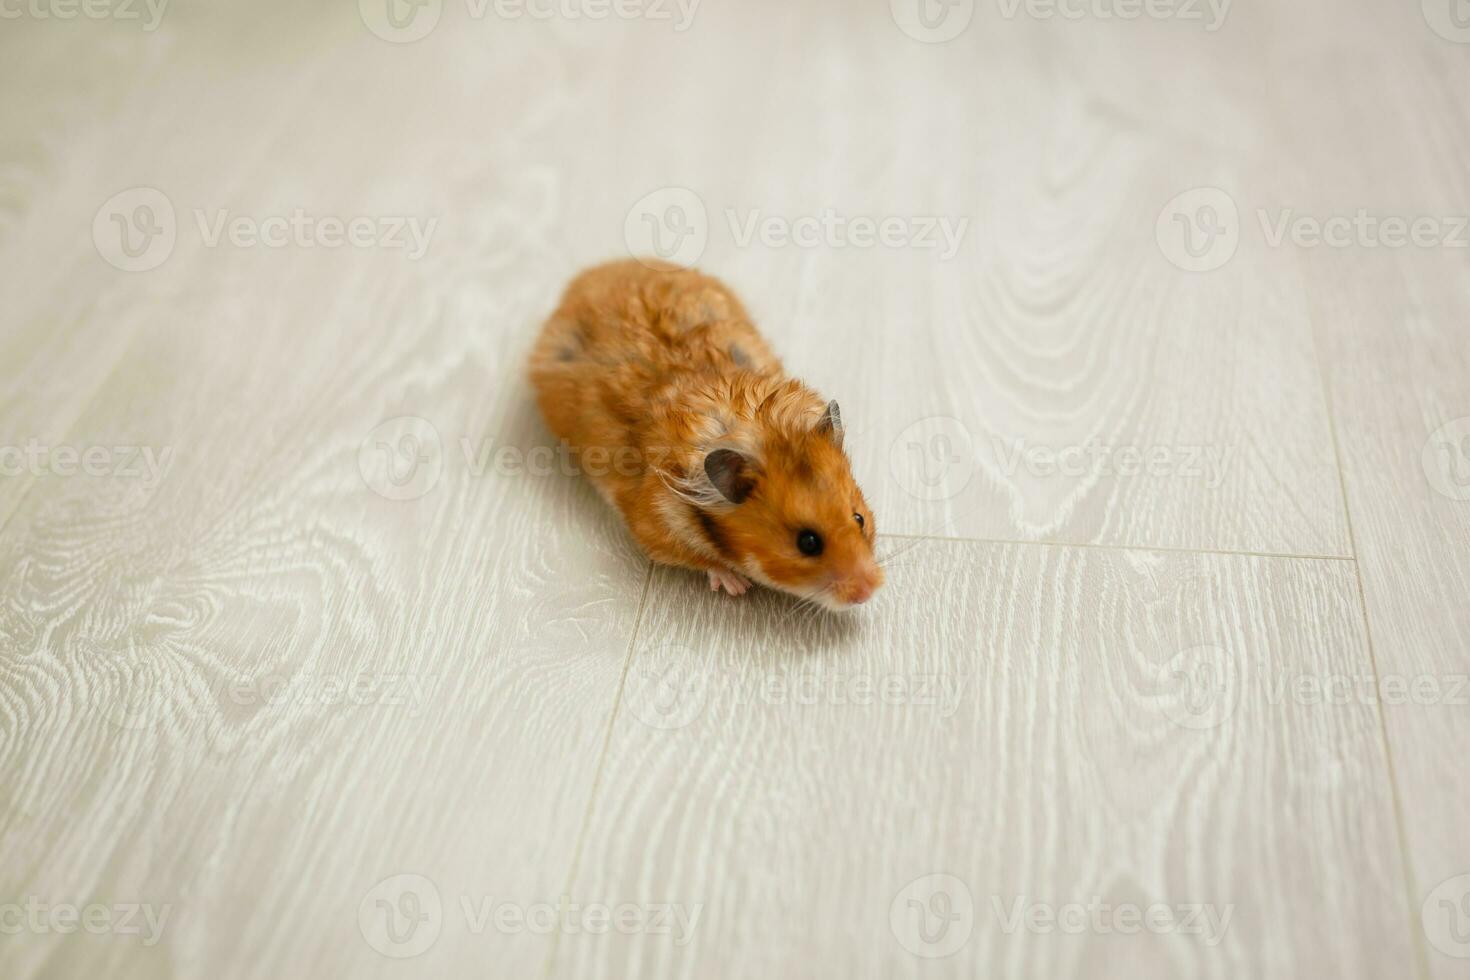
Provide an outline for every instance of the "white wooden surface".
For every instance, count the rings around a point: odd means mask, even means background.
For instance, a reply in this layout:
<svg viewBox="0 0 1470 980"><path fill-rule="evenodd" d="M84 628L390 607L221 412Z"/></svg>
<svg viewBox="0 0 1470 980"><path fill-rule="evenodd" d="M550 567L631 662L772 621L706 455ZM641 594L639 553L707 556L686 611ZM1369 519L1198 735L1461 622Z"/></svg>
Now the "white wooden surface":
<svg viewBox="0 0 1470 980"><path fill-rule="evenodd" d="M1469 231L1452 232L1470 212L1470 184L1464 164L1470 153L1462 96L1470 51L1385 10L1369 9L1360 24L1375 37L1368 60L1342 48L1324 56L1332 72L1295 78L1285 101L1308 103L1328 96L1361 107L1375 137L1362 141L1363 123L1327 113L1307 119L1288 145L1307 173L1330 174L1331 180L1299 178L1289 192L1298 208L1326 214L1363 206L1378 215L1446 218L1457 246L1303 252L1299 255L1334 422L1370 642L1379 677L1409 694L1383 698L1382 712L1402 818L1409 903L1426 975L1438 978L1464 977L1469 959L1470 836L1464 829L1470 782L1463 763L1470 744L1470 481L1470 322Z"/></svg>
<svg viewBox="0 0 1470 980"><path fill-rule="evenodd" d="M621 976L1464 977L1451 937L1470 932L1466 707L1452 693L1470 669L1470 502L1437 491L1422 456L1431 433L1470 414L1466 250L1272 247L1256 213L1462 215L1470 211L1464 98L1470 47L1438 36L1416 5L1235 4L1219 32L1180 20L1045 19L982 4L956 40L930 45L905 36L884 4L701 3L687 31L675 19L504 18L449 1L435 30L411 45L376 38L352 4L178 4L151 33L123 21L0 20L0 447L143 447L168 457L162 477L0 474L0 974L6 977ZM872 608L848 619L809 617L778 596L712 597L689 575L650 569L595 495L574 477L478 470L478 452L546 445L520 373L532 332L576 268L625 251L641 198L684 187L708 216L700 263L738 288L792 368L843 402L857 470L877 513L891 580ZM207 247L193 214L286 215L437 218L429 250ZM965 219L957 250L740 243L751 218L792 221L831 209L844 217ZM109 197L140 185L164 191L178 214L178 244L159 268L130 274L108 266L92 239L92 221ZM1002 929L1016 901L1042 908L1093 901L1232 909L1218 944L1184 931ZM1239 209L1239 249L1215 271L1185 272L1167 260L1154 228L1170 198L1195 187L1221 188ZM1043 473L1005 464L1018 447L1092 446L1224 458L1220 472ZM159 942L12 923L28 903L170 907ZM482 914L560 902L634 907L627 933L508 926ZM406 431L437 444L410 499L398 499L374 466ZM1438 697L1387 704L1372 692L1385 677L1433 685ZM917 908L952 911L973 900L936 946L917 931ZM686 942L647 927L663 904L692 915ZM910 889L945 873L950 904Z"/></svg>
<svg viewBox="0 0 1470 980"><path fill-rule="evenodd" d="M894 976L1127 976L1385 976L1409 961L1393 816L1374 710L1294 703L1277 695L1289 677L1361 676L1369 671L1350 563L925 542L896 558L895 591L928 600L893 602L852 628L784 616L779 601L718 605L688 600L651 605L644 615L573 893L704 905L697 941L680 948L661 936L563 936L558 957L571 976ZM1108 904L1208 905L1231 917L1218 944L1209 935L1034 932L1005 926L1015 907L1085 905L1097 897ZM945 951L922 943L907 911L894 929L891 907L912 880L940 872L961 880L973 904L970 940L951 956L924 964L913 953ZM1218 682L1195 691L1210 707L1195 719L1183 701L1195 669ZM666 712L649 692L663 687L680 694Z"/></svg>

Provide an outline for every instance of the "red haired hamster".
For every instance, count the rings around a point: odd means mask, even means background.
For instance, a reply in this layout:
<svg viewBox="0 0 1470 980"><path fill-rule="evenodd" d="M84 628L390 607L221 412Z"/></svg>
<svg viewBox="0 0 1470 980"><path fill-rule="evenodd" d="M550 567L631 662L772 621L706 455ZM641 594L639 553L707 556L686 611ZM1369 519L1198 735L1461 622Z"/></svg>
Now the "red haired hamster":
<svg viewBox="0 0 1470 980"><path fill-rule="evenodd" d="M550 430L576 450L581 468L622 516L635 539L655 562L705 571L712 589L742 595L752 580L836 610L868 601L884 580L874 555L875 520L851 473L838 406L787 375L734 294L716 278L665 263L625 260L591 268L574 279L542 331L530 357L530 376Z"/></svg>

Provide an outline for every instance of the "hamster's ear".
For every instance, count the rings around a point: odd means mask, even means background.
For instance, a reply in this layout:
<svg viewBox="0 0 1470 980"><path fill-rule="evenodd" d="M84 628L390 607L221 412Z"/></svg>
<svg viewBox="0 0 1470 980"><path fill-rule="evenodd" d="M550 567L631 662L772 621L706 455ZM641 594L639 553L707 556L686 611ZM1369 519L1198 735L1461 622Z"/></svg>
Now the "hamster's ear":
<svg viewBox="0 0 1470 980"><path fill-rule="evenodd" d="M815 427L817 433L827 436L838 448L842 448L844 432L839 405L834 399L828 403L822 416Z"/></svg>
<svg viewBox="0 0 1470 980"><path fill-rule="evenodd" d="M756 485L756 472L752 462L734 449L715 449L707 454L704 461L705 473L711 484L727 502L737 504L744 502Z"/></svg>

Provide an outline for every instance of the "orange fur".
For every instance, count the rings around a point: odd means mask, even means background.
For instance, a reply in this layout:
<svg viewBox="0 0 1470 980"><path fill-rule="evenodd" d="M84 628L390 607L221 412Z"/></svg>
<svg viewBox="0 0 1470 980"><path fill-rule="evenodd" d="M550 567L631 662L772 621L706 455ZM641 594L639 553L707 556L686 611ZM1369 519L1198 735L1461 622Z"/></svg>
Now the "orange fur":
<svg viewBox="0 0 1470 980"><path fill-rule="evenodd" d="M827 402L787 375L733 293L715 278L669 264L628 260L591 268L572 281L533 349L529 370L541 409L552 431L576 450L585 472L622 515L634 537L654 561L709 572L712 588L744 576L838 609L866 599L883 581L872 551L876 525L841 449L841 424L826 425ZM818 556L802 554L796 536L805 529L817 533L824 544ZM729 468L706 464L707 456L728 449L713 462L734 461ZM728 483L723 494L713 481L712 472Z"/></svg>

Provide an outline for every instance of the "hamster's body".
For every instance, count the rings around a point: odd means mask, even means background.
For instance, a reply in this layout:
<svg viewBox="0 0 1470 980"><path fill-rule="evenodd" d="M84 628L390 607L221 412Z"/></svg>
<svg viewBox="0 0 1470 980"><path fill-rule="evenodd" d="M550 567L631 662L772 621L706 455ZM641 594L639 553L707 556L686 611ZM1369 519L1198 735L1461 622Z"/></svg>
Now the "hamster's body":
<svg viewBox="0 0 1470 980"><path fill-rule="evenodd" d="M578 451L581 468L623 516L634 537L654 561L706 571L712 587L743 593L750 578L838 609L867 599L883 580L872 554L874 523L843 454L840 413L812 390L785 375L781 363L752 324L742 304L724 284L699 272L663 263L628 260L595 267L574 278L534 346L529 368L540 406L552 431Z"/></svg>

